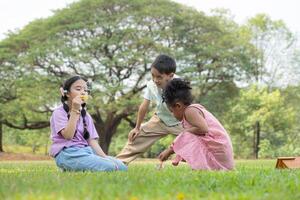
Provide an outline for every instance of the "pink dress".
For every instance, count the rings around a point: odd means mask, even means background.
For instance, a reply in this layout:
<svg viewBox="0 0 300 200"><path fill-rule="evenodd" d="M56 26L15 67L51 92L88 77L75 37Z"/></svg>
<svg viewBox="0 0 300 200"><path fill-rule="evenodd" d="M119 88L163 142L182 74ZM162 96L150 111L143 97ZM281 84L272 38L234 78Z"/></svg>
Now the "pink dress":
<svg viewBox="0 0 300 200"><path fill-rule="evenodd" d="M172 164L177 166L180 161L184 160L190 165L192 169L209 170L230 170L234 168L233 150L230 138L226 131L218 120L200 104L193 104L187 107L193 107L197 109L203 113L205 119L208 126L208 133L204 135L197 135L184 131L177 136L172 145L172 147L176 155L175 159ZM182 124L184 129L192 127L184 118L183 118Z"/></svg>

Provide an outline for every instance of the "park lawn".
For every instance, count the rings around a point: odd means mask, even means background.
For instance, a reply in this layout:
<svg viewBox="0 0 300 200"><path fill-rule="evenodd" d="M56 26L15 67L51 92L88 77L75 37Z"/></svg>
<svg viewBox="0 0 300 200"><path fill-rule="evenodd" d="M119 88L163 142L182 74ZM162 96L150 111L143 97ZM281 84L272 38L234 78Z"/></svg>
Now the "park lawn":
<svg viewBox="0 0 300 200"><path fill-rule="evenodd" d="M182 164L178 167L174 167L168 162L163 169L157 171L156 166L157 162L149 161L135 162L130 165L128 172L100 172L96 173L86 172L63 172L59 171L52 160L50 161L8 161L0 162L0 199L39 199L43 200L50 199L117 199L121 200L158 199L226 199L230 200L235 199L278 199L282 200L291 199L300 199L300 170L280 170L274 169L276 160L242 160L236 161L236 170L229 172L224 172L192 171L187 165Z"/></svg>

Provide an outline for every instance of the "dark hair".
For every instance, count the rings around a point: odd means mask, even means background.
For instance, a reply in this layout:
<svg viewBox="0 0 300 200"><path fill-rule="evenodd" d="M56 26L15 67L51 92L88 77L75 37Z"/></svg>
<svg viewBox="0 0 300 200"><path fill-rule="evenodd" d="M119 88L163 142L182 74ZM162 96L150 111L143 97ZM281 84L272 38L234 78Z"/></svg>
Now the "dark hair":
<svg viewBox="0 0 300 200"><path fill-rule="evenodd" d="M189 82L181 79L179 78L174 78L168 82L164 90L163 91L163 99L166 104L172 106L178 101L180 101L185 105L189 105L192 103L193 99L192 95L190 90L192 89Z"/></svg>
<svg viewBox="0 0 300 200"><path fill-rule="evenodd" d="M73 83L79 80L84 80L86 83L87 81L88 80L80 76L76 75L77 76L73 76L66 80L61 86L62 87L64 91L64 94L65 95L61 96L61 102L63 103L68 100L68 97L66 95L67 92L69 92L71 87Z"/></svg>
<svg viewBox="0 0 300 200"><path fill-rule="evenodd" d="M63 103L63 107L66 112L68 115L68 120L70 116L69 112L69 108L68 104L66 104L67 99L68 101L67 92L69 92L72 85L74 83L79 80L84 80L86 83L87 81L88 80L80 76L74 76L68 79L63 83L61 87L62 87L64 91L64 95L61 96L61 102ZM85 103L81 105L82 107L81 111L81 115L83 119L84 129L84 139L89 139L90 135L87 129L87 126L85 118L86 114L86 105ZM75 137L77 130L74 135Z"/></svg>
<svg viewBox="0 0 300 200"><path fill-rule="evenodd" d="M165 74L175 73L176 71L176 64L175 60L171 57L167 55L162 54L158 56L153 63L152 62L151 68L154 68L160 72L160 73Z"/></svg>

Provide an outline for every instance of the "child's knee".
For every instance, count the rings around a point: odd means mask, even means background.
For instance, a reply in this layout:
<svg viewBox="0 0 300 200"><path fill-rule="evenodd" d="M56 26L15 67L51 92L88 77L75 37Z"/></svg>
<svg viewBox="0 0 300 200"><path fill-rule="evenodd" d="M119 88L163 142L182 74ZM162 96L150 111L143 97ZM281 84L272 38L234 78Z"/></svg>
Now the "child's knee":
<svg viewBox="0 0 300 200"><path fill-rule="evenodd" d="M113 162L116 167L116 170L125 171L127 171L128 167L120 160L116 158L112 157L109 156L109 159Z"/></svg>
<svg viewBox="0 0 300 200"><path fill-rule="evenodd" d="M108 164L105 164L103 167L104 170L102 171L115 171L116 170L116 166L112 163Z"/></svg>
<svg viewBox="0 0 300 200"><path fill-rule="evenodd" d="M96 171L115 171L116 169L116 168L113 162L109 161L104 161L106 162L99 162L96 167Z"/></svg>
<svg viewBox="0 0 300 200"><path fill-rule="evenodd" d="M118 163L118 170L123 171L127 171L128 169L128 167L122 162L120 163Z"/></svg>

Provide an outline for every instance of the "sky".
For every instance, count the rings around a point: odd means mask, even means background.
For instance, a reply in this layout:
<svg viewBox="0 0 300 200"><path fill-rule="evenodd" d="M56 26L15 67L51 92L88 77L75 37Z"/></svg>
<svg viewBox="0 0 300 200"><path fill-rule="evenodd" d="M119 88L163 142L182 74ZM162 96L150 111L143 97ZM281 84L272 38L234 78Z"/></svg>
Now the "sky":
<svg viewBox="0 0 300 200"><path fill-rule="evenodd" d="M258 13L266 13L274 20L282 19L291 31L300 34L300 24L298 21L300 18L300 11L299 13L300 4L300 0L226 0L172 0L174 1L203 11L209 14L211 9L216 8L225 8L230 10L234 17L234 20L239 23L244 23L249 18ZM48 17L53 14L52 10L62 8L69 4L79 0L0 0L0 40L5 38L5 34L10 30L15 30L20 29L35 19Z"/></svg>
<svg viewBox="0 0 300 200"><path fill-rule="evenodd" d="M52 10L62 8L75 1L76 0L0 0L0 40L5 38L5 34L10 30L14 30L22 28L30 22L36 19L41 18L45 18L53 14Z"/></svg>
<svg viewBox="0 0 300 200"><path fill-rule="evenodd" d="M300 0L173 0L173 1L181 3L197 9L197 10L201 10L208 14L209 14L210 10L214 8L225 8L230 10L234 17L234 20L239 23L245 23L247 19L252 17L259 13L264 13L270 16L272 20L283 20L287 26L292 32L296 33L300 33L300 22L299 24L300 14L299 10L300 6Z"/></svg>

